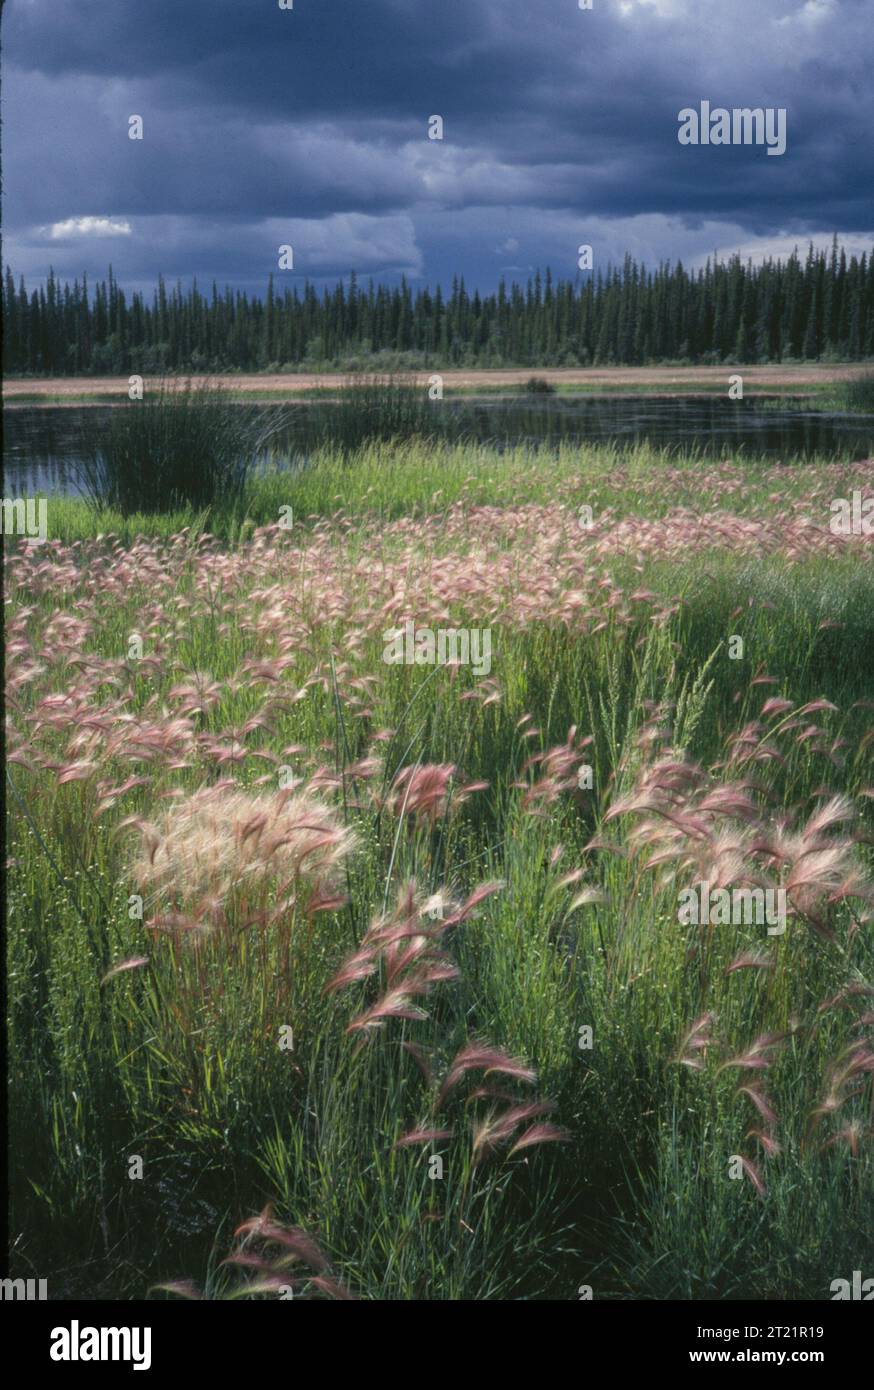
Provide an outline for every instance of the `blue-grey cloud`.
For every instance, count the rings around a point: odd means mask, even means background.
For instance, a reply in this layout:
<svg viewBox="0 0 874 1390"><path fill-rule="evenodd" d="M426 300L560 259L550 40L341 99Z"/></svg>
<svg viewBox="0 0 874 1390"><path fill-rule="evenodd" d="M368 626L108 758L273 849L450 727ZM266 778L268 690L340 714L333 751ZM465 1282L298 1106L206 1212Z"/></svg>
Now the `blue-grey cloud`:
<svg viewBox="0 0 874 1390"><path fill-rule="evenodd" d="M262 287L283 242L295 244L295 276L322 279L349 272L445 279L456 269L488 288L503 270L551 263L559 273L574 273L574 246L586 240L614 256L626 249L686 261L720 249L771 247L832 230L864 241L874 230L870 0L608 0L582 11L574 0L391 0L296 0L290 12L273 0L58 0L8 0L4 28L4 159L6 259L31 279L48 271L98 273L110 259L122 283L146 283L160 272ZM677 112L704 99L716 106L784 107L788 118L788 151L774 159L761 147L680 147ZM444 140L428 140L428 117L443 117ZM128 139L129 117L143 118L143 140Z"/></svg>

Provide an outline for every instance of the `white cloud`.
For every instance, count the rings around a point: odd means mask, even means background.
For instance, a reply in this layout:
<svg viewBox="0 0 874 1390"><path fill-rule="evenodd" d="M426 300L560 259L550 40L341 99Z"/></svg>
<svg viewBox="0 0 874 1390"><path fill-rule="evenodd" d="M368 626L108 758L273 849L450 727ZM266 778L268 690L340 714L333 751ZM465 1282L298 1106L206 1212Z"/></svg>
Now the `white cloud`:
<svg viewBox="0 0 874 1390"><path fill-rule="evenodd" d="M636 6L643 6L654 10L657 16L664 18L676 18L684 15L685 7L683 0L619 0L619 10L621 15L628 16L633 14Z"/></svg>
<svg viewBox="0 0 874 1390"><path fill-rule="evenodd" d="M742 260L752 259L755 264L769 258L787 260L796 248L802 261L806 258L809 244L813 244L814 250L830 252L834 233L830 231L805 231L793 234L781 234L751 238L738 227L735 232L739 239L735 241L723 239L717 243L717 249L721 258L739 254ZM839 248L845 250L848 258L852 256L870 255L874 246L874 231L839 233ZM704 258L697 257L697 264Z"/></svg>
<svg viewBox="0 0 874 1390"><path fill-rule="evenodd" d="M303 272L332 271L341 273L353 268L360 272L378 272L390 269L419 277L424 270L421 250L417 244L413 220L407 215L372 216L358 213L336 213L320 219L266 219L259 229L262 237L269 237L272 247L290 243L294 249L296 270Z"/></svg>
<svg viewBox="0 0 874 1390"><path fill-rule="evenodd" d="M786 26L798 24L811 28L816 26L823 21L837 16L838 6L838 0L805 0L803 6L798 10L776 21L779 26Z"/></svg>
<svg viewBox="0 0 874 1390"><path fill-rule="evenodd" d="M52 240L65 240L71 237L102 237L129 236L133 233L130 223L125 220L106 217L85 216L76 218L71 218L52 224L49 230L49 235Z"/></svg>
<svg viewBox="0 0 874 1390"><path fill-rule="evenodd" d="M782 231L757 237L737 220L713 218L691 220L683 216L652 213L621 217L583 216L564 210L541 210L523 206L483 207L428 212L418 232L423 243L438 241L447 260L461 264L465 248L474 242L483 243L498 232L518 242L542 271L548 264L557 278L574 278L577 273L577 251L580 243L593 246L595 270L605 271L608 264L621 265L626 251L652 271L661 261L682 261L687 270L703 267L708 257L726 260L737 253L757 264L769 257L787 260L796 246L803 262L809 242L830 252L833 232L821 230ZM848 256L872 252L874 230L838 234Z"/></svg>

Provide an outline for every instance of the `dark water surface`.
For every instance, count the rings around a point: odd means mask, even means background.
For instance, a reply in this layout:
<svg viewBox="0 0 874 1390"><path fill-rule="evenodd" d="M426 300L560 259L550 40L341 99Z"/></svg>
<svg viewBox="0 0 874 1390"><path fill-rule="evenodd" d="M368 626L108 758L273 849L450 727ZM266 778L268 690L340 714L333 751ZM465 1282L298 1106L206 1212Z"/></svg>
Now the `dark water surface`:
<svg viewBox="0 0 874 1390"><path fill-rule="evenodd" d="M786 459L818 453L838 458L862 458L874 455L874 416L763 407L761 398L738 402L711 396L660 397L620 395L600 398L571 394L558 396L448 399L434 409L453 412L467 437L503 445L516 443L611 442L624 447L643 442L685 450L696 448L712 455L731 455L741 451ZM77 468L80 457L80 431L86 415L92 421L95 411L105 419L115 406L8 407L4 413L4 495L78 493ZM267 463L281 464L306 453L312 445L317 411L322 429L328 402L290 404L288 427L275 437Z"/></svg>

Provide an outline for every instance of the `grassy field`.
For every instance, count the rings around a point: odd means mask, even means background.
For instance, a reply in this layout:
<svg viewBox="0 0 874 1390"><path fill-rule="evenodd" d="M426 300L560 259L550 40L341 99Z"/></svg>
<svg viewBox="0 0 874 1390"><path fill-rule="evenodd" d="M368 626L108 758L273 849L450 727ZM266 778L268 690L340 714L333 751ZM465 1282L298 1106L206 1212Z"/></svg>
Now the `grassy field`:
<svg viewBox="0 0 874 1390"><path fill-rule="evenodd" d="M12 1274L48 1277L50 1297L480 1299L828 1299L831 1280L874 1269L874 948L871 941L874 701L874 550L869 536L831 532L831 501L874 496L874 463L724 461L573 446L551 453L410 442L319 454L307 469L248 481L242 498L200 514L96 515L81 500L49 499L47 543L7 545L8 955ZM686 924L681 893L697 884L785 893L785 932L748 920ZM427 633L467 631L474 665L430 660ZM384 659L407 622L421 632L412 664Z"/></svg>

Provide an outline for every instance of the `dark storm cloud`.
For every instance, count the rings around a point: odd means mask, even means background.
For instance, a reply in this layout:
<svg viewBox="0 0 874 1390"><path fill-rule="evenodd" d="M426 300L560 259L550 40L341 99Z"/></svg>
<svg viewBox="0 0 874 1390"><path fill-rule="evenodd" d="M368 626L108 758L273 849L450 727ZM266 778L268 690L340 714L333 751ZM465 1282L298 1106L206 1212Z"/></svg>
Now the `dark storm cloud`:
<svg viewBox="0 0 874 1390"><path fill-rule="evenodd" d="M260 285L276 261L276 246L294 240L297 270L320 278L348 272L447 276L456 268L486 287L508 266L551 263L570 274L577 242L598 242L599 257L645 248L649 256L690 258L767 238L768 246L834 230L864 238L873 229L869 0L598 0L590 12L564 0L297 0L289 13L272 0L10 0L4 21L6 257L27 275L102 269L110 258L121 280L149 281L159 271ZM715 105L786 107L789 149L777 159L760 148L682 148L677 141L677 112L706 98ZM437 112L446 120L444 142L427 140L426 119ZM143 115L145 140L127 139L128 116Z"/></svg>

